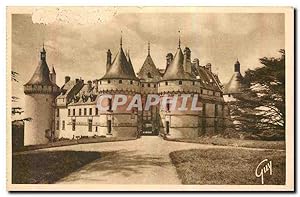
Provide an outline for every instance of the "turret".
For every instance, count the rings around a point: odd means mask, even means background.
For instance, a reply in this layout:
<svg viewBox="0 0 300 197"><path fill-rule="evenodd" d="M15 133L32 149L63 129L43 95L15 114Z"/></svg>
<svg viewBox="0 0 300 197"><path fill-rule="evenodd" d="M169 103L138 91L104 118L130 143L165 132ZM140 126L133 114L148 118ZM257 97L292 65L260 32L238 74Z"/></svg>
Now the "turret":
<svg viewBox="0 0 300 197"><path fill-rule="evenodd" d="M225 85L223 93L225 94L223 95L232 95L239 94L241 93L243 88L244 88L244 79L240 72L240 62L237 60L234 65L234 72L228 83Z"/></svg>
<svg viewBox="0 0 300 197"><path fill-rule="evenodd" d="M25 115L33 120L29 122L26 122L25 126L24 137L24 145L28 145L45 144L54 139L55 135L54 129L54 120L55 98L59 94L60 90L58 86L55 83L56 74L54 69L50 72L46 60L46 51L44 45L40 53L40 60L38 65L30 80L24 85L25 101Z"/></svg>

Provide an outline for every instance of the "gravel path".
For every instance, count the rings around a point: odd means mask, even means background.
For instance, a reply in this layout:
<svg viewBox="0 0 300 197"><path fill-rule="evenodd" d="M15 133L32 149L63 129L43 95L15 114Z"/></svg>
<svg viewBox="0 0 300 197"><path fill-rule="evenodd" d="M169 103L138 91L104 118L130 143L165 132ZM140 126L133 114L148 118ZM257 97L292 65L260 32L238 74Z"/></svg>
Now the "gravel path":
<svg viewBox="0 0 300 197"><path fill-rule="evenodd" d="M188 143L167 141L155 136L144 136L139 139L127 141L83 144L45 149L44 150L63 150L94 151L105 152L109 153L105 156L88 164L55 183L66 184L117 184L181 184L181 183L177 176L176 170L170 160L169 153L177 150L192 149L196 148L200 149L215 148L228 148L230 147Z"/></svg>

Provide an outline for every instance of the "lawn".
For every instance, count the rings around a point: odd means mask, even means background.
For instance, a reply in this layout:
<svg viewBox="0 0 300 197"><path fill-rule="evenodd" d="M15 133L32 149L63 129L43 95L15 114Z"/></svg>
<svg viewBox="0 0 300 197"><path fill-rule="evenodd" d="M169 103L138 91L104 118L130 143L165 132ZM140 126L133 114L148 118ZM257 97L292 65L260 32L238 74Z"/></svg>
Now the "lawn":
<svg viewBox="0 0 300 197"><path fill-rule="evenodd" d="M14 154L12 164L12 184L44 184L53 183L64 177L72 172L89 163L101 157L99 152L68 151L42 151L40 152L32 153Z"/></svg>
<svg viewBox="0 0 300 197"><path fill-rule="evenodd" d="M170 141L185 142L191 143L208 144L226 146L242 147L253 148L272 149L276 149L285 150L285 141L271 141L255 140L251 140L235 139L231 138L213 137L197 137L199 138L191 139L165 139Z"/></svg>
<svg viewBox="0 0 300 197"><path fill-rule="evenodd" d="M210 149L196 149L171 152L170 155L172 162L175 166L179 177L183 184L199 184L204 185L208 184L225 185L257 185L261 184L261 178L257 178L255 175L256 168L261 161L265 159L268 159L272 161L272 168L273 174L269 176L269 173L264 174L264 184L272 184L277 185L285 184L285 151L265 150L252 150L229 148L214 148Z"/></svg>

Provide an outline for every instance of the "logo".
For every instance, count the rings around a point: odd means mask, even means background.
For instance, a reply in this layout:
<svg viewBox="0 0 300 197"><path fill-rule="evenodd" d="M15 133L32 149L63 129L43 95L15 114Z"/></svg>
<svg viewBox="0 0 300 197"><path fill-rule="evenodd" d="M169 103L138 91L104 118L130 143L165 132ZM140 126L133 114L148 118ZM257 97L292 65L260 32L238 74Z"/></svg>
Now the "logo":
<svg viewBox="0 0 300 197"><path fill-rule="evenodd" d="M261 180L261 183L264 184L264 174L268 173L268 171L271 176L272 174L272 161L267 160L269 159L264 159L264 160L260 162L256 168L255 173L255 175L258 179L260 176Z"/></svg>

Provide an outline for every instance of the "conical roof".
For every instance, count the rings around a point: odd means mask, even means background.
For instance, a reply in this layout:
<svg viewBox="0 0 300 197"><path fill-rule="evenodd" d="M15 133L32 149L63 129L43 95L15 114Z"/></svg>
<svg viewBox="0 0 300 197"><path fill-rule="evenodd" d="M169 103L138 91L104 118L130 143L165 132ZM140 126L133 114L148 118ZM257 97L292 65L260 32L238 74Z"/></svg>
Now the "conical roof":
<svg viewBox="0 0 300 197"><path fill-rule="evenodd" d="M232 76L228 83L225 85L224 90L224 94L234 94L241 93L243 86L243 77L240 72L235 72Z"/></svg>
<svg viewBox="0 0 300 197"><path fill-rule="evenodd" d="M136 77L135 74L132 63L129 52L128 50L127 57L128 61L127 59L129 65L128 69L129 67L129 73L133 73L134 75L134 77Z"/></svg>
<svg viewBox="0 0 300 197"><path fill-rule="evenodd" d="M148 54L138 74L139 78L140 78L146 81L147 82L157 81L160 80L161 76L158 69L156 67L150 54Z"/></svg>
<svg viewBox="0 0 300 197"><path fill-rule="evenodd" d="M174 58L170 64L167 68L165 73L163 77L163 80L168 80L185 79L189 80L193 79L190 73L185 73L183 66L184 58L184 56L180 47L179 46L175 55Z"/></svg>
<svg viewBox="0 0 300 197"><path fill-rule="evenodd" d="M38 65L34 73L31 78L25 85L56 85L51 82L49 75L50 72L46 61L46 52L44 48L45 47L43 47L40 53L41 53L41 57Z"/></svg>
<svg viewBox="0 0 300 197"><path fill-rule="evenodd" d="M133 79L133 80L137 79L135 75L134 70L131 63L131 59L130 62L130 64L127 60L126 57L122 48L122 46L121 45L119 51L117 54L112 64L106 73L102 78L103 79Z"/></svg>

